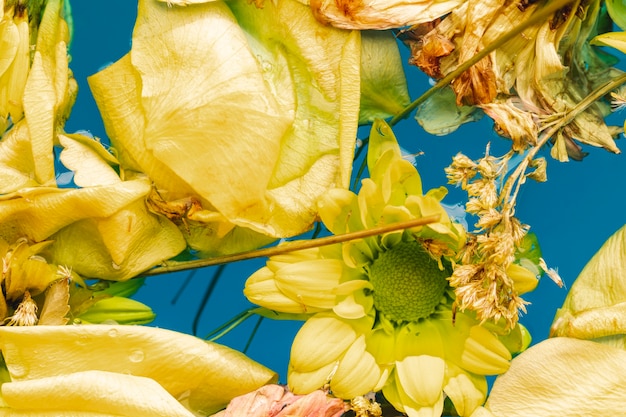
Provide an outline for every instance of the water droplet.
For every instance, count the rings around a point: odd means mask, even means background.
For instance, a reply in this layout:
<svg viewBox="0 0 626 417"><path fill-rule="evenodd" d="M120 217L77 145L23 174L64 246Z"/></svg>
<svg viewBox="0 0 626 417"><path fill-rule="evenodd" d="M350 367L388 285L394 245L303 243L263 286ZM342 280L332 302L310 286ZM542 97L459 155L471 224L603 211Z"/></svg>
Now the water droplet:
<svg viewBox="0 0 626 417"><path fill-rule="evenodd" d="M134 363L139 363L143 361L144 359L144 352L141 350L137 349L132 351L129 356L129 360Z"/></svg>
<svg viewBox="0 0 626 417"><path fill-rule="evenodd" d="M118 330L114 328L113 328L109 330L108 331L107 333L109 337L114 338L118 336Z"/></svg>
<svg viewBox="0 0 626 417"><path fill-rule="evenodd" d="M89 337L85 335L79 335L79 336L75 343L80 346L85 346L89 341Z"/></svg>
<svg viewBox="0 0 626 417"><path fill-rule="evenodd" d="M10 373L12 378L15 378L20 379L26 377L28 373L29 369L25 364L21 363L13 363L10 367Z"/></svg>

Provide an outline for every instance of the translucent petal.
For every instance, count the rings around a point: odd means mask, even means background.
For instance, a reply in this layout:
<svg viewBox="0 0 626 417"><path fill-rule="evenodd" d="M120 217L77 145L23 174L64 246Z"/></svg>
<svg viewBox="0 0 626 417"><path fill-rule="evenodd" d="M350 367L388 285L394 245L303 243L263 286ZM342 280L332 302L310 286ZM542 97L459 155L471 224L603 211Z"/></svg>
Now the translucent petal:
<svg viewBox="0 0 626 417"><path fill-rule="evenodd" d="M626 293L626 282L623 278L626 273L626 227L622 227L608 239L585 266L572 286L562 306L556 313L551 330L551 336L565 336L589 339L614 335L623 335L626 331L622 318L626 309L625 297Z"/></svg>
<svg viewBox="0 0 626 417"><path fill-rule="evenodd" d="M391 32L377 31L362 31L361 36L361 90L359 124L371 123L377 118L382 119L399 114L410 102L406 80L398 47L397 41Z"/></svg>
<svg viewBox="0 0 626 417"><path fill-rule="evenodd" d="M385 2L378 2L371 0L359 0L348 3L339 3L333 0L310 0L311 7L320 21L345 29L387 29L398 28L431 21L448 13L460 4L463 0L411 1L400 1L396 0Z"/></svg>
<svg viewBox="0 0 626 417"><path fill-rule="evenodd" d="M417 356L426 355L443 358L445 353L443 344L445 340L440 333L438 328L432 324L430 320L425 320L418 322L411 322L399 327L396 332L396 349L395 356L398 361L409 356Z"/></svg>
<svg viewBox="0 0 626 417"><path fill-rule="evenodd" d="M82 135L60 135L58 137L59 141L64 148L60 155L60 160L66 167L74 172L74 183L80 187L104 185L108 185L121 182L121 180L111 165L117 165L118 163L114 157L106 151L100 142Z"/></svg>
<svg viewBox="0 0 626 417"><path fill-rule="evenodd" d="M276 376L273 372L251 360L239 352L214 343L208 343L192 336L162 329L143 326L117 325L80 325L68 326L0 327L0 344L12 381L29 381L59 375L65 375L85 371L104 371L141 376L153 379L175 398L186 398L187 407L196 413L210 414L225 406L231 398L246 393L275 380ZM48 391L55 392L47 385Z"/></svg>
<svg viewBox="0 0 626 417"><path fill-rule="evenodd" d="M626 392L623 388L626 383L626 354L623 350L588 341L559 337L545 340L523 352L513 360L509 371L496 379L485 407L496 416L518 417L531 415L539 417L553 416L556 409L558 414L576 417L621 414L626 398Z"/></svg>

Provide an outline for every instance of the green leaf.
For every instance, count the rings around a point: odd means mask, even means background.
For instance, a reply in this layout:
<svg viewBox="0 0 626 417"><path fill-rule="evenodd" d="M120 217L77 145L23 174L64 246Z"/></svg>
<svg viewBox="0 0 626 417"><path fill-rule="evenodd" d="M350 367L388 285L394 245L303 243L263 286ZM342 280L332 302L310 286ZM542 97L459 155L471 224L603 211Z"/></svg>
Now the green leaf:
<svg viewBox="0 0 626 417"><path fill-rule="evenodd" d="M362 31L361 36L361 88L359 124L367 124L372 122L377 118L384 119L400 113L410 102L407 83L402 65L402 61L394 34L389 31Z"/></svg>
<svg viewBox="0 0 626 417"><path fill-rule="evenodd" d="M475 121L481 118L483 113L474 106L458 106L456 103L456 96L452 88L446 87L437 92L418 107L415 118L420 125L429 133L436 135L446 135L458 129L464 123Z"/></svg>

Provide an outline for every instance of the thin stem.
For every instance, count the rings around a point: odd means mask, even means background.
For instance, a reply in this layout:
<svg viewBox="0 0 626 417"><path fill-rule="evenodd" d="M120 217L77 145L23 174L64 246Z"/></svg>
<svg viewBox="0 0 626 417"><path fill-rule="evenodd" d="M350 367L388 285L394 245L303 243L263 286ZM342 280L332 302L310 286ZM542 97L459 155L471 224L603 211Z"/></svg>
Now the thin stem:
<svg viewBox="0 0 626 417"><path fill-rule="evenodd" d="M192 324L192 334L197 336L197 333L200 319L205 308L208 305L208 301L214 290L226 266L227 265L219 265L218 269L214 273L211 281L201 301L199 309L197 311ZM194 269L195 272L198 269Z"/></svg>
<svg viewBox="0 0 626 417"><path fill-rule="evenodd" d="M577 116L600 98L604 96L626 82L626 73L619 76L592 92L570 110L557 122L551 125L551 127L542 134L537 144L530 149L522 162L517 167L506 183L503 189L503 194L505 197L505 209L507 210L515 205L515 201L521 184L519 180L536 154L558 131L573 120ZM516 185L513 192L514 185Z"/></svg>
<svg viewBox="0 0 626 417"><path fill-rule="evenodd" d="M242 349L242 353L246 354L251 345L252 341L256 334L264 318L263 316L259 316L257 321L243 350Z"/></svg>
<svg viewBox="0 0 626 417"><path fill-rule="evenodd" d="M448 74L440 80L432 87L410 104L401 112L395 116L389 121L389 125L393 126L406 117L417 107L438 91L448 85L456 78L483 58L509 41L531 26L544 22L551 15L558 10L570 3L572 3L576 0L552 0L540 8L526 20L508 32L500 36L493 42L486 46L466 61L462 63L453 71Z"/></svg>
<svg viewBox="0 0 626 417"><path fill-rule="evenodd" d="M213 342L224 336L226 334L249 318L255 315L254 309L250 309L242 312L229 321L208 334L204 339Z"/></svg>
<svg viewBox="0 0 626 417"><path fill-rule="evenodd" d="M288 242L282 245L213 258L179 262L175 261L165 261L162 266L157 267L145 272L140 276L150 276L209 266L219 265L263 257L269 257L300 250L308 249L335 244L368 237L430 224L439 221L440 217L438 214L417 219L376 227L375 228L326 237Z"/></svg>

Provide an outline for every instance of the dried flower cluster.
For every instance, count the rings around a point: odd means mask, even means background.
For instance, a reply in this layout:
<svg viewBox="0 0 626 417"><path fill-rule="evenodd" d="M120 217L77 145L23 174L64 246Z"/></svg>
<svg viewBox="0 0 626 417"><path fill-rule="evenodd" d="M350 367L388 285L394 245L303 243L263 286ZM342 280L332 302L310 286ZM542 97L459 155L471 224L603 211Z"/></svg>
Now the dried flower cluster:
<svg viewBox="0 0 626 417"><path fill-rule="evenodd" d="M490 156L488 150L485 157L476 162L460 153L455 156L450 167L446 168L449 183L460 185L468 194L467 212L478 217L476 234L468 234L468 242L461 254L450 279L450 284L455 290L458 306L461 310L470 309L476 311L478 318L483 321L504 319L511 328L517 323L519 311L525 311L526 302L520 296L521 289L533 284L527 274L522 274L515 262L518 249L527 233L529 226L522 224L514 215L514 198L509 198L504 182L512 154L509 153L500 158ZM545 179L545 161L538 159L533 164L539 168L527 175Z"/></svg>
<svg viewBox="0 0 626 417"><path fill-rule="evenodd" d="M457 105L477 106L493 119L497 133L512 140L514 150L521 151L537 144L542 131L557 123L562 123L573 109L595 90L619 75L621 71L611 67L618 61L589 45L588 41L611 23L598 0L572 2L536 24L531 24L533 17L548 7L547 3L521 3L516 0L468 0L443 19L413 27L401 36L411 49L412 55L410 62L435 79L443 78L487 46L496 43L500 36L508 33L521 24L531 23L521 33L504 43L452 81ZM554 145L550 154L561 162L570 159L580 160L586 155L579 143L605 148L609 152L620 153L613 140L621 128L606 125L603 119L610 111L607 103L597 100L566 123L551 140Z"/></svg>

